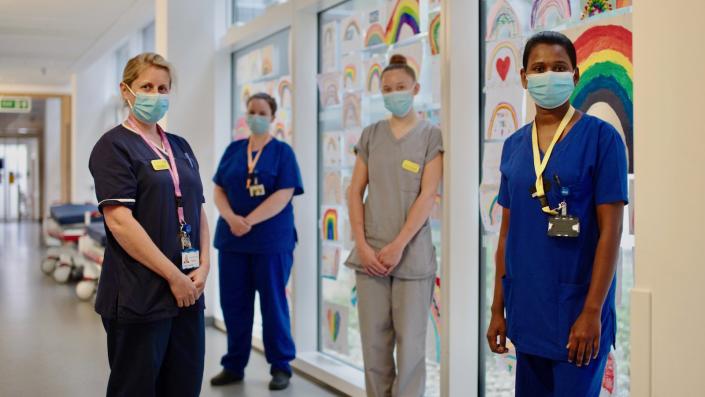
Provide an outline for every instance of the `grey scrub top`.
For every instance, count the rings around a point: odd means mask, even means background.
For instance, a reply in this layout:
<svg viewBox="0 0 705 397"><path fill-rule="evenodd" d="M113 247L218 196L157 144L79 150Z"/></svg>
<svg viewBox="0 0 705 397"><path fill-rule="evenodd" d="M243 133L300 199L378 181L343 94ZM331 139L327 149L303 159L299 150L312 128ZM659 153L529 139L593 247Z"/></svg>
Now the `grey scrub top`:
<svg viewBox="0 0 705 397"><path fill-rule="evenodd" d="M388 120L383 120L365 128L355 149L358 157L366 163L368 168L368 192L364 207L364 229L368 244L378 252L396 238L405 223L410 209L420 193L422 177L426 164L443 152L441 129L422 119L408 134L397 140L393 134ZM405 279L420 279L433 276L437 268L435 249L432 243L431 231L428 219L405 248L399 264L390 276ZM355 247L346 261L347 266L356 270L363 270L362 263Z"/></svg>

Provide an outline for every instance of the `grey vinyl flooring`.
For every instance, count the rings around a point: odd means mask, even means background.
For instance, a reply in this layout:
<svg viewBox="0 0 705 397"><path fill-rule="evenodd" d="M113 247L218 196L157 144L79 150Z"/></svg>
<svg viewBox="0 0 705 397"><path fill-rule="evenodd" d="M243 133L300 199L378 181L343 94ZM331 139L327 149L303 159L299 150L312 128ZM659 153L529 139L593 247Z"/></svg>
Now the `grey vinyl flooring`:
<svg viewBox="0 0 705 397"><path fill-rule="evenodd" d="M105 334L100 321L90 302L80 302L75 295L73 286L60 285L41 273L39 266L44 252L40 245L41 229L37 223L8 224L0 223L0 396L104 396L109 372L106 349ZM266 388L270 378L268 366L262 354L253 351L244 383L222 388L213 388L208 383L209 378L220 370L219 360L226 347L225 333L208 326L207 339L206 368L201 396L301 396L310 397L339 395L334 391L326 388L298 374L294 375L290 388L280 392L271 392Z"/></svg>

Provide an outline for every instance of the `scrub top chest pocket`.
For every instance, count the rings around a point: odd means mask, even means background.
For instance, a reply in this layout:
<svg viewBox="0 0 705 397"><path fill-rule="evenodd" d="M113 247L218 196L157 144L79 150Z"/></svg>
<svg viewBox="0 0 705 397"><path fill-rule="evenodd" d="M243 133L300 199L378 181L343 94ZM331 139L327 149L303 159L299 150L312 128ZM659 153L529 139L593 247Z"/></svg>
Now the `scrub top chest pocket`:
<svg viewBox="0 0 705 397"><path fill-rule="evenodd" d="M396 166L400 176L400 186L401 190L409 192L419 192L421 188L421 182L423 173L425 166L425 145L421 145L420 139L407 139L399 146L399 154L397 158L398 162Z"/></svg>

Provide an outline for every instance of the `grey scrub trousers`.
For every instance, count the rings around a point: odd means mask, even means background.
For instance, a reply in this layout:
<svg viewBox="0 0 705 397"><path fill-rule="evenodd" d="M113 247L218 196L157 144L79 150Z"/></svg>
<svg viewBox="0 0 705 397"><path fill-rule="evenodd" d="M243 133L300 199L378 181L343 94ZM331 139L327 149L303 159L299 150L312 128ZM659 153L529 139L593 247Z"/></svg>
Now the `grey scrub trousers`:
<svg viewBox="0 0 705 397"><path fill-rule="evenodd" d="M354 248L345 264L356 271L359 317L367 395L371 397L386 396L424 396L426 374L425 346L428 317L437 265L435 250L432 243L430 226L427 220L407 246L397 267L388 277L370 277L363 271L361 259ZM405 223L410 209L420 193L422 176L426 164L443 152L441 130L426 121L421 121L403 138L395 139L387 119L365 128L356 147L357 155L368 165L368 192L364 207L364 226L367 242L377 252L395 239ZM395 344L397 356L396 364L394 360Z"/></svg>

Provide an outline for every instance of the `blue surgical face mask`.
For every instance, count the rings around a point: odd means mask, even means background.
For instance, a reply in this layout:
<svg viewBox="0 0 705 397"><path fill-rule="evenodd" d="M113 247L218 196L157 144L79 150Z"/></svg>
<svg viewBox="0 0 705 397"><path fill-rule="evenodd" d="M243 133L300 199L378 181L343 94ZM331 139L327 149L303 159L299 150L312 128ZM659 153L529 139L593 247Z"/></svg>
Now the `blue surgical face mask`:
<svg viewBox="0 0 705 397"><path fill-rule="evenodd" d="M251 132L256 135L260 135L268 133L270 129L270 117L266 116L252 115L247 115L247 124Z"/></svg>
<svg viewBox="0 0 705 397"><path fill-rule="evenodd" d="M413 106L414 98L413 92L410 90L408 91L398 91L386 94L383 95L385 108L391 112L395 116L399 118L406 116L411 110Z"/></svg>
<svg viewBox="0 0 705 397"><path fill-rule="evenodd" d="M545 73L527 74L528 88L529 93L537 105L544 109L554 109L566 103L569 99L573 92L575 87L574 80L574 72L543 72Z"/></svg>
<svg viewBox="0 0 705 397"><path fill-rule="evenodd" d="M125 84L127 88L135 97L134 105L130 103L133 115L140 121L147 124L155 124L164 117L169 108L169 99L168 95L162 94L154 94L138 93L136 94Z"/></svg>

